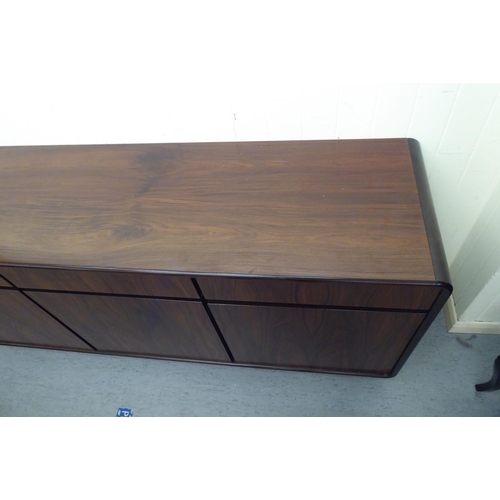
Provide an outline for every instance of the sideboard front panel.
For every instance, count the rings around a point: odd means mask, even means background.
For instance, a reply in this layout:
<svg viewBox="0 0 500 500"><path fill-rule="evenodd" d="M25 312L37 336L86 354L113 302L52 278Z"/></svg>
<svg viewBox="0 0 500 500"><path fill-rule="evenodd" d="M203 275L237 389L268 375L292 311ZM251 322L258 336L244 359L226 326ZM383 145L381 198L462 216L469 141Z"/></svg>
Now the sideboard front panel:
<svg viewBox="0 0 500 500"><path fill-rule="evenodd" d="M2 287L11 288L12 286L6 281L1 277L0 278L0 287Z"/></svg>
<svg viewBox="0 0 500 500"><path fill-rule="evenodd" d="M29 292L28 295L52 313L89 342L99 351L201 360L229 362L229 358L201 303L129 297L121 297L43 292Z"/></svg>
<svg viewBox="0 0 500 500"><path fill-rule="evenodd" d="M299 369L312 369L336 372L342 371L381 375L389 374L426 314L421 313L410 313L336 310L316 308L298 308L263 306L231 305L218 305L212 304L210 308L233 354L236 363L287 367Z"/></svg>
<svg viewBox="0 0 500 500"><path fill-rule="evenodd" d="M176 298L190 298L199 299L198 295L190 279L184 276L175 276L158 273L129 273L121 272L38 268L0 267L0 273L20 288L80 292L87 292L150 296Z"/></svg>
<svg viewBox="0 0 500 500"><path fill-rule="evenodd" d="M225 301L269 303L370 308L404 309L411 310L429 310L440 292L436 286L424 285L387 284L333 281L310 281L287 279L208 277L199 277L197 280L206 299L210 301Z"/></svg>
<svg viewBox="0 0 500 500"><path fill-rule="evenodd" d="M49 315L16 290L1 289L0 294L0 342L48 347L74 349L92 351L90 347Z"/></svg>

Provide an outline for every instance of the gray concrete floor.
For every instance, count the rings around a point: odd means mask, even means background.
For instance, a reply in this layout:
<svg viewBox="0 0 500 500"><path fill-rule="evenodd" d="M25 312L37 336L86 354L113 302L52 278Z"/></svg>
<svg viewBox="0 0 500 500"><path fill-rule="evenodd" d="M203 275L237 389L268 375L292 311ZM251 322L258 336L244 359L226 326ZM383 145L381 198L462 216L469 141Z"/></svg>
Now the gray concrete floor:
<svg viewBox="0 0 500 500"><path fill-rule="evenodd" d="M5 346L0 346L0 416L115 416L119 407L133 408L135 417L146 416L500 416L500 392L476 393L474 385L491 379L494 358L500 354L500 335L455 335L446 332L444 317L440 314L399 374L393 380L220 366L214 365L75 353Z"/></svg>

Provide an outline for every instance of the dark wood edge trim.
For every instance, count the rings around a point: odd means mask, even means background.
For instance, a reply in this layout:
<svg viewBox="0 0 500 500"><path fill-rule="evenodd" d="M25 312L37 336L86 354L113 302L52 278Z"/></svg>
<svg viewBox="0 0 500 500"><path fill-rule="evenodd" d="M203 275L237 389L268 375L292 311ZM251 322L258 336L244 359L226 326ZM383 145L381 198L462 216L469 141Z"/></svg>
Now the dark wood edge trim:
<svg viewBox="0 0 500 500"><path fill-rule="evenodd" d="M316 374L338 375L342 375L379 378L388 378L388 374L369 372L339 371L311 368L292 367L282 366L250 364L231 362L192 359L188 358L180 358L142 354L106 351L91 351L71 348L35 345L0 341L0 346L13 347L21 347L79 353L95 355L95 354L127 357L165 361L195 363L211 365L219 365L229 367L234 367L275 370L280 371L287 371Z"/></svg>
<svg viewBox="0 0 500 500"><path fill-rule="evenodd" d="M275 144L306 143L314 143L349 142L365 142L368 140L371 142L382 142L386 141L393 142L401 139L395 138L372 138L368 139L351 138L347 139L313 139L271 140L226 141L199 142L176 142L166 143L162 142L146 143L108 143L104 144L100 143L82 144L67 144L41 145L33 144L10 146L0 146L0 151L11 149L50 149L83 148L97 148L136 147L174 146L187 147L194 145L201 146L217 144L218 145L234 145L251 143L252 144L263 144L268 145L271 143Z"/></svg>
<svg viewBox="0 0 500 500"><path fill-rule="evenodd" d="M62 266L26 263L4 263L0 262L0 267L4 267L28 269L44 269L64 271L99 272L161 275L175 277L196 278L200 277L209 278L253 279L268 279L286 281L318 282L387 285L414 286L436 286L436 281L396 280L384 280L353 278L339 278L312 276L278 275L242 274L186 272L179 271L146 269L112 268L102 267L72 266Z"/></svg>
<svg viewBox="0 0 500 500"><path fill-rule="evenodd" d="M447 284L451 292L451 279L447 260L437 218L435 211L429 184L427 175L419 142L409 137L408 144L413 165L425 227L429 243L429 247L433 264L436 280L442 284Z"/></svg>
<svg viewBox="0 0 500 500"><path fill-rule="evenodd" d="M422 338L425 333L431 325L440 311L441 311L451 294L450 287L443 284L440 292L427 316L425 317L396 363L393 369L387 377L390 378L395 377L399 372Z"/></svg>
<svg viewBox="0 0 500 500"><path fill-rule="evenodd" d="M378 307L344 306L309 304L286 303L264 302L238 301L236 300L229 301L221 300L207 300L208 305L237 306L273 307L289 308L308 309L337 310L350 311L373 312L395 313L418 314L427 314L429 310L425 309L379 308Z"/></svg>
<svg viewBox="0 0 500 500"><path fill-rule="evenodd" d="M0 346L5 347L23 347L37 349L75 353L80 353L91 354L93 355L98 353L98 351L87 350L76 348L65 347L59 346L53 346L47 345L33 344L0 340Z"/></svg>

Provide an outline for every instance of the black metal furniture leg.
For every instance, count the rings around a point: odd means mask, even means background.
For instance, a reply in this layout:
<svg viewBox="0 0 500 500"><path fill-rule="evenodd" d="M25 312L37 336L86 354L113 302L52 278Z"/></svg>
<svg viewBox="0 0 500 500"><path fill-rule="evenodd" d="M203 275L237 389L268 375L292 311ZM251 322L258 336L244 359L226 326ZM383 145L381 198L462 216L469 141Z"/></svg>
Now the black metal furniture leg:
<svg viewBox="0 0 500 500"><path fill-rule="evenodd" d="M492 391L500 389L500 356L498 356L494 363L494 369L492 377L490 381L483 384L477 384L475 387L477 391Z"/></svg>

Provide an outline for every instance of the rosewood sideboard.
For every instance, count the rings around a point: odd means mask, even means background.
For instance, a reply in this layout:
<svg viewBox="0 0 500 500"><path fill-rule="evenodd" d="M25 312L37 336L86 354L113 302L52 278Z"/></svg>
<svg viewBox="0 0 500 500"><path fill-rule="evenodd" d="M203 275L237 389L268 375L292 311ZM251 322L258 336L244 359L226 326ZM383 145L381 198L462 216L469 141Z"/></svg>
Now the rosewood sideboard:
<svg viewBox="0 0 500 500"><path fill-rule="evenodd" d="M396 375L449 297L452 287L418 141L410 139L359 140L0 147L0 344L97 353L383 377Z"/></svg>

